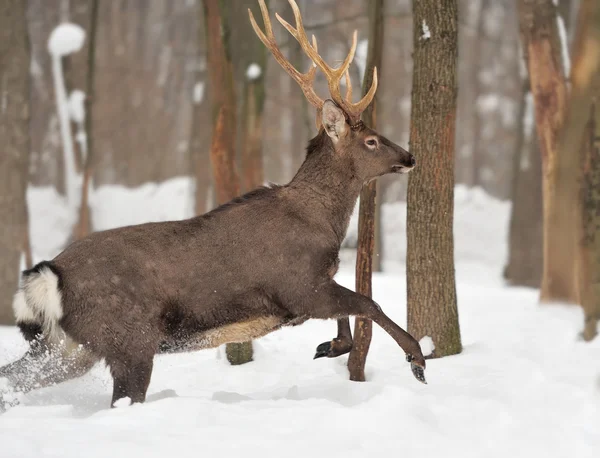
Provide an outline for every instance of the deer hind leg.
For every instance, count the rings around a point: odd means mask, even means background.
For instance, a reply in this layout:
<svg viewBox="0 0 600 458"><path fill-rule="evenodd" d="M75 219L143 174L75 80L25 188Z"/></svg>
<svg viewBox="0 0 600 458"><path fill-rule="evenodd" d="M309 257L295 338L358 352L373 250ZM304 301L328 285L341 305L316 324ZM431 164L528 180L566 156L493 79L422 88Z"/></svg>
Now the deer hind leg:
<svg viewBox="0 0 600 458"><path fill-rule="evenodd" d="M350 316L358 316L371 319L388 333L406 353L406 358L411 364L411 368L415 377L421 382L426 383L424 376L425 361L419 343L409 334L385 315L377 303L365 296L358 294L331 281L318 290L318 297L313 298L318 304L312 312L310 317L318 319L338 319Z"/></svg>
<svg viewBox="0 0 600 458"><path fill-rule="evenodd" d="M128 397L131 404L145 402L146 394L150 382L153 365L153 354L148 357L135 356L137 357L124 360L116 360L108 361L113 379L113 394L111 402L111 407L115 407L115 403L120 399Z"/></svg>
<svg viewBox="0 0 600 458"><path fill-rule="evenodd" d="M8 405L16 404L18 395L37 389L57 384L82 376L92 368L99 358L83 347L76 344L67 337L60 345L48 345L43 338L31 341L29 349L23 357L16 361L0 368L0 380L4 379L3 387L0 387L0 408L4 401Z"/></svg>
<svg viewBox="0 0 600 458"><path fill-rule="evenodd" d="M353 340L348 316L337 320L337 328L338 330L337 337L328 342L324 342L317 346L316 352L314 358L315 359L322 357L334 358L346 354L350 352L353 346Z"/></svg>

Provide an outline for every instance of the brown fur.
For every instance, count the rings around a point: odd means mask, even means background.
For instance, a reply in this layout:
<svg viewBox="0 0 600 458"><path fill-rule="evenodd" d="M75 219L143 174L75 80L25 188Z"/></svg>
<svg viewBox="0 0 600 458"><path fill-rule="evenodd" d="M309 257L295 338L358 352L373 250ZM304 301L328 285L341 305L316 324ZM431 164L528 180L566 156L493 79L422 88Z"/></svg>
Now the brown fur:
<svg viewBox="0 0 600 458"><path fill-rule="evenodd" d="M98 358L104 358L110 367L114 380L113 402L127 395L135 402L143 402L150 379L153 357L158 352L193 350L260 337L282 326L299 324L309 318L326 319L357 315L373 318L417 361L425 365L418 343L385 316L373 301L339 286L333 280L339 262L338 253L360 190L366 180L394 171L397 166L412 168L415 159L407 152L364 126L351 131L342 112L330 102L323 109L323 129L309 144L306 159L290 184L257 189L204 215L186 220L130 226L96 233L73 243L48 264L60 279L63 315L59 323L66 334ZM367 147L365 140L377 138L377 149Z"/></svg>

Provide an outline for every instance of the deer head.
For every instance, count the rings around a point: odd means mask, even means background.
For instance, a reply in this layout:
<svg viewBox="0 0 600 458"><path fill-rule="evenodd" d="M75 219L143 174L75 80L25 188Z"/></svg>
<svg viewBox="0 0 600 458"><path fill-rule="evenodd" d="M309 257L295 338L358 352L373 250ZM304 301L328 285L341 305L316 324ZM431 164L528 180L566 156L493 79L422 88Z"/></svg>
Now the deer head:
<svg viewBox="0 0 600 458"><path fill-rule="evenodd" d="M312 36L312 45L306 36L300 12L295 0L288 0L293 10L296 24L295 28L276 14L278 20L300 44L304 52L312 61L311 68L305 73L301 73L284 57L275 40L267 8L263 0L259 0L265 28L264 33L258 26L250 9L249 14L252 27L262 42L270 51L277 61L300 86L306 98L317 110L316 124L319 132L324 131L329 138L337 155L348 163L360 178L364 181L389 173L407 173L416 165L414 156L365 125L361 120L361 115L373 100L378 86L377 69L373 69L373 82L365 96L356 103L352 103L352 86L348 69L354 57L357 43L357 31L354 31L351 49L339 68L332 68L319 56L316 38ZM314 91L314 80L317 68L321 70L326 77L331 98L323 101ZM340 85L343 76L346 83L346 96L342 97Z"/></svg>

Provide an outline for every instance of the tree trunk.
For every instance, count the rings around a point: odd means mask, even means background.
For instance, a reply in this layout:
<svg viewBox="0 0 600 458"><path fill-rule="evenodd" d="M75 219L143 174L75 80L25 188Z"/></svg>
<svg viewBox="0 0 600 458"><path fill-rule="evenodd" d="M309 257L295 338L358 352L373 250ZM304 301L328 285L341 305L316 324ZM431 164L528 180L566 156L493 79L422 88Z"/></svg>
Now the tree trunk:
<svg viewBox="0 0 600 458"><path fill-rule="evenodd" d="M95 96L94 89L96 36L98 11L98 0L80 0L74 4L75 8L73 15L74 19L81 15L81 21L76 21L83 26L87 35L86 44L83 49L85 61L79 64L81 76L73 82L76 88L82 87L85 93L85 115L84 126L85 138L81 144L86 146L80 152L83 176L81 191L81 198L78 221L73 232L75 240L81 239L92 232L91 216L89 205L89 194L92 188L93 163L93 126L92 122L93 116L92 107ZM77 61L73 59L70 64L76 65Z"/></svg>
<svg viewBox="0 0 600 458"><path fill-rule="evenodd" d="M537 139L532 128L526 131L529 127L526 122L526 116L533 116L532 97L528 83L524 82L519 107L520 133L514 158L513 171L512 201L509 234L509 245L508 260L504 273L505 279L513 285L539 288L542 276L543 255L542 250L542 184L541 159Z"/></svg>
<svg viewBox="0 0 600 458"><path fill-rule="evenodd" d="M248 192L264 184L263 149L263 119L265 100L265 84L267 60L267 49L256 37L248 19L248 8L252 8L257 15L258 5L256 1L236 2L232 8L235 13L235 19L242 23L235 26L235 33L236 53L234 53L234 67L242 89L243 99L242 104L240 146L241 155L242 187L243 192Z"/></svg>
<svg viewBox="0 0 600 458"><path fill-rule="evenodd" d="M26 20L26 3L21 0L6 0L0 3L0 144L2 148L0 155L0 217L3 227L0 233L0 324L10 324L14 322L11 304L12 298L18 287L21 257L25 251L25 256L31 258L27 251L29 245L26 194L29 166L29 131L30 51Z"/></svg>
<svg viewBox="0 0 600 458"><path fill-rule="evenodd" d="M375 227L377 186L375 179L362 187L360 198L356 268L356 292L368 297L372 297L372 278L373 256L375 245ZM372 84L373 67L377 67L377 72L382 72L382 62L384 27L383 15L384 7L384 0L374 0L369 3L369 34L367 60L362 91L365 96ZM353 342L353 346L349 356L348 366L351 381L366 381L364 370L372 335L372 323L370 319L356 318ZM362 120L369 127L376 129L376 109L380 98L376 96L373 101L363 113Z"/></svg>
<svg viewBox="0 0 600 458"><path fill-rule="evenodd" d="M457 0L413 0L413 25L414 61L411 113L410 150L416 157L416 169L409 174L407 206L407 289L408 331L418 340L425 336L431 337L435 346L433 358L460 353L462 349L458 317L455 280L453 236L453 211L455 127L457 100L457 65L458 43Z"/></svg>
<svg viewBox="0 0 600 458"><path fill-rule="evenodd" d="M210 113L211 93L205 72L197 69L193 92L193 102L192 125L190 132L190 157L195 179L195 214L200 215L210 210L215 203L210 201L212 180L210 158ZM205 24L203 8L198 7L197 18L197 35L198 47L196 59L200 62L207 57Z"/></svg>
<svg viewBox="0 0 600 458"><path fill-rule="evenodd" d="M600 104L597 96L591 110L590 120L586 128L582 150L582 179L581 196L582 216L580 246L580 292L581 302L584 312L584 325L582 335L586 342L594 339L598 333L597 328L600 317L600 235L598 231L600 224L600 195L598 191L600 187Z"/></svg>
<svg viewBox="0 0 600 458"><path fill-rule="evenodd" d="M213 136L211 144L211 157L216 198L219 205L227 202L239 195L240 187L239 180L235 165L236 117L235 99L231 57L229 46L230 31L228 18L227 3L223 0L203 0L207 41L208 63L213 102ZM251 342L227 344L226 351L229 362L234 365L246 363L252 360L253 351Z"/></svg>
<svg viewBox="0 0 600 458"><path fill-rule="evenodd" d="M579 144L576 150L560 150L558 146L558 137L563 125L566 105L567 92L561 57L561 47L557 24L557 12L552 0L519 0L520 29L522 44L527 64L534 99L536 127L542 159L544 228L543 249L544 256L542 281L540 298L541 302L558 301L574 302L577 298L577 288L575 275L576 229L573 223L576 219L576 180L578 164L577 155Z"/></svg>
<svg viewBox="0 0 600 458"><path fill-rule="evenodd" d="M600 318L600 218L600 132L600 106L598 99L600 95L600 61L598 57L598 48L600 44L600 4L595 0L583 0L580 7L574 41L574 52L571 79L572 88L564 128L560 135L559 151L581 151L581 194L578 218L580 222L579 245L579 282L580 298L584 311L585 320L583 337L589 341L597 335L597 323Z"/></svg>

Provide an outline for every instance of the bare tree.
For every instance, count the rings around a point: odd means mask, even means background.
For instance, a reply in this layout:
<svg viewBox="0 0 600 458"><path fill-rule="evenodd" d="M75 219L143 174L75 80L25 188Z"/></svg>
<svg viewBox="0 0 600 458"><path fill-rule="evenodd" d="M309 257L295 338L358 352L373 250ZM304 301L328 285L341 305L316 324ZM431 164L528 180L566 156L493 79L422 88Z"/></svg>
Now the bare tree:
<svg viewBox="0 0 600 458"><path fill-rule="evenodd" d="M576 158L579 146L574 150L560 150L558 146L558 137L563 125L566 105L567 91L563 70L560 39L557 24L557 12L553 0L519 0L519 9L521 41L526 60L534 99L536 127L542 157L544 213L543 262L543 272L540 298L542 302L560 300L575 302L577 298L577 285L575 279L576 228L573 223L576 219L576 181L578 165Z"/></svg>
<svg viewBox="0 0 600 458"><path fill-rule="evenodd" d="M230 32L228 18L229 11L227 3L221 0L203 0L206 34L209 72L213 101L213 136L211 144L211 158L213 170L214 186L217 204L224 204L239 195L240 185L235 163L236 125L236 106L231 57L229 46ZM226 351L228 360L232 364L242 364L252 360L253 351L251 342L227 344Z"/></svg>
<svg viewBox="0 0 600 458"><path fill-rule="evenodd" d="M363 186L360 196L358 237L356 268L356 292L372 298L372 279L373 257L375 245L376 202L377 182L374 180ZM383 48L384 24L383 18L384 0L374 0L369 3L369 34L367 60L363 84L363 96L367 93L372 84L373 66L381 73ZM365 366L372 335L372 321L365 318L356 318L355 323L353 346L349 356L348 365L351 381L365 381ZM377 129L377 123L376 110L379 99L376 95L372 103L362 114L362 119L365 124L373 129Z"/></svg>
<svg viewBox="0 0 600 458"><path fill-rule="evenodd" d="M408 332L418 340L425 336L432 337L435 347L433 357L439 357L459 353L462 349L458 318L454 266L453 215L455 129L457 98L457 65L458 43L457 1L413 0L413 30L414 62L411 116L410 149L416 158L417 165L408 182L407 217L407 286Z"/></svg>
<svg viewBox="0 0 600 458"><path fill-rule="evenodd" d="M0 3L0 142L2 149L0 156L0 217L3 227L0 233L0 324L13 324L13 315L11 305L13 296L18 287L21 256L29 250L28 226L26 192L28 180L29 152L29 126L30 56L29 41L26 20L26 3L21 0L7 0ZM31 255L26 254L27 262L31 264Z"/></svg>

